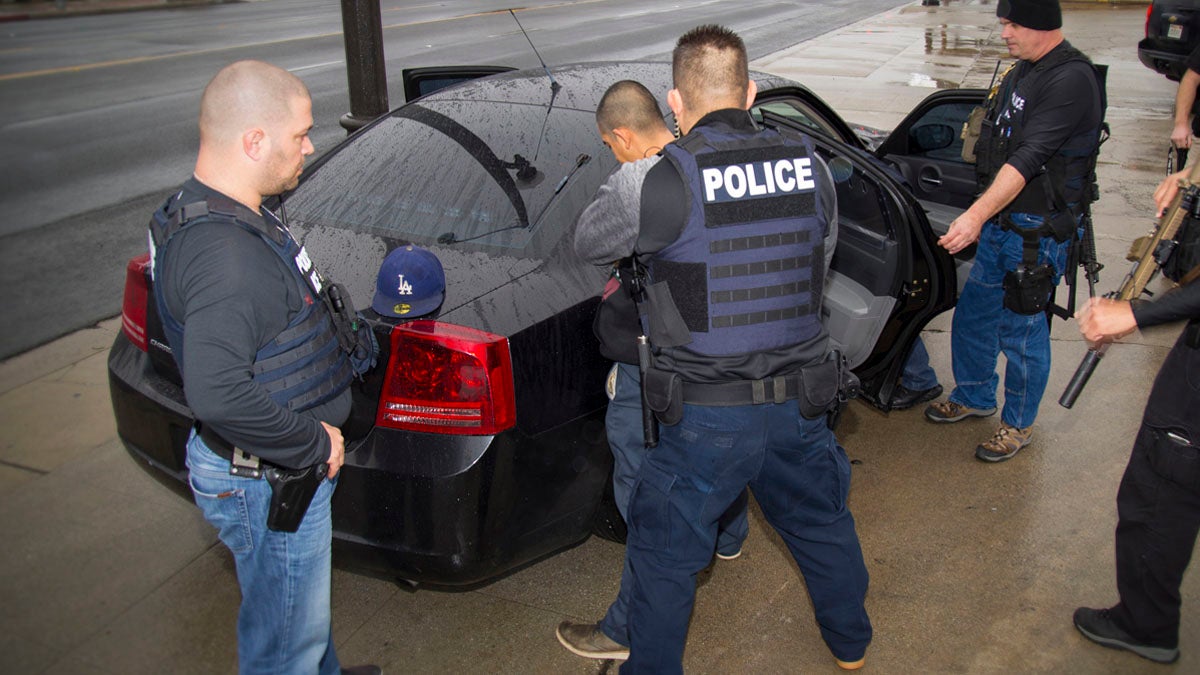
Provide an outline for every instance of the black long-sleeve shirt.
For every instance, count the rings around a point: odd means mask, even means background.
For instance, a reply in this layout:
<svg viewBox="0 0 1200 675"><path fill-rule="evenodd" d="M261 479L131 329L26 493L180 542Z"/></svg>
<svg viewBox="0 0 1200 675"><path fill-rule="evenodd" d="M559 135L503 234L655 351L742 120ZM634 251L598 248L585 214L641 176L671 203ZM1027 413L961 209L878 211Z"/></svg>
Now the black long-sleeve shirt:
<svg viewBox="0 0 1200 675"><path fill-rule="evenodd" d="M1006 160L1028 183L1055 153L1076 157L1087 156L1095 145L1101 120L1100 95L1092 67L1081 61L1072 61L1043 73L1033 73L1038 63L1021 60L1010 76L1016 78L1016 87L1000 112L1001 119L1011 119L1020 129L1020 139ZM1061 186L1067 202L1078 202L1082 197L1082 177L1067 175L1067 185ZM1038 61L1053 59L1057 53L1071 47L1065 40Z"/></svg>
<svg viewBox="0 0 1200 675"><path fill-rule="evenodd" d="M1149 302L1134 303L1132 307L1135 320L1139 328L1143 328L1183 320L1200 320L1200 282L1194 282L1162 294L1155 301Z"/></svg>
<svg viewBox="0 0 1200 675"><path fill-rule="evenodd" d="M319 421L339 427L347 418L351 409L349 389L333 400L298 414L275 403L251 378L256 352L276 337L309 301L321 302L302 291L295 274L259 236L228 222L197 222L186 227L172 238L164 255L162 269L155 269L155 283L160 285L168 309L184 326L184 393L195 416L233 444L268 461L296 469L329 460L330 440ZM185 205L219 193L192 178L184 184L179 202ZM275 218L264 209L265 218Z"/></svg>

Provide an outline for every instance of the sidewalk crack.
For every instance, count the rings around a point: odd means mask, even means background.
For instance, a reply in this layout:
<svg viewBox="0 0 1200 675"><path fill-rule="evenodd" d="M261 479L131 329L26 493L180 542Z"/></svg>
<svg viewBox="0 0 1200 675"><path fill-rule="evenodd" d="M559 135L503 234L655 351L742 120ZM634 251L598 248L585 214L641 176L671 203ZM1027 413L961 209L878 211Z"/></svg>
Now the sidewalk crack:
<svg viewBox="0 0 1200 675"><path fill-rule="evenodd" d="M0 459L0 466L4 466L23 471L39 475L46 475L50 473L49 471L26 466L16 463Z"/></svg>

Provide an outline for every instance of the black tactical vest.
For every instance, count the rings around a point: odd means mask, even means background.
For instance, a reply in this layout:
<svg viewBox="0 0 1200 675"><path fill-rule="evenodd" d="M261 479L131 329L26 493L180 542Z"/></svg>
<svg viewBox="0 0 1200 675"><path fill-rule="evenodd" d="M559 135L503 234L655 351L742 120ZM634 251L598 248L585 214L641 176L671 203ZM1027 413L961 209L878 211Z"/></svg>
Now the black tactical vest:
<svg viewBox="0 0 1200 675"><path fill-rule="evenodd" d="M1096 69L1085 54L1065 43L1035 63L1022 62L1009 71L993 96L988 99L979 140L976 146L976 172L979 192L987 188L1023 138L1027 92L1032 91L1039 80L1051 71L1068 63L1078 61L1087 64L1089 72L1096 73ZM1006 211L1045 216L1048 222L1053 214L1070 212L1077 217L1086 204L1098 197L1094 188L1094 169L1100 141L1100 127L1077 133L1040 168L1014 200L1006 207ZM1073 218L1058 218L1054 231L1048 233L1062 242L1074 235L1075 223ZM1099 75L1095 75L1099 89L1103 117L1103 89Z"/></svg>
<svg viewBox="0 0 1200 675"><path fill-rule="evenodd" d="M256 353L252 379L263 388L276 403L293 411L306 410L333 399L346 389L354 375L347 353L341 348L333 322L324 304L319 298L322 282L305 251L281 225L270 226L262 216L227 198L215 197L185 205L178 205L177 196L172 196L155 212L149 225L153 269L161 269L167 248L174 235L197 222L222 222L240 227L257 235L285 264L308 301L282 332ZM161 283L154 283L154 297L174 359L183 373L183 325L168 311Z"/></svg>

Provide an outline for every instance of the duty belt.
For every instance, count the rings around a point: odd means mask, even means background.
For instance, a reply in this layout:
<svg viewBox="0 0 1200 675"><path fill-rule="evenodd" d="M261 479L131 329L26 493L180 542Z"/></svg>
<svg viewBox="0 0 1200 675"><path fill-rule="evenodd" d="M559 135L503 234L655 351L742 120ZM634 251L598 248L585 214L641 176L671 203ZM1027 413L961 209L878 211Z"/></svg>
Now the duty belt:
<svg viewBox="0 0 1200 675"><path fill-rule="evenodd" d="M237 476L251 478L262 478L265 463L257 457L238 448L201 422L196 423L197 434L211 451L231 463L230 473Z"/></svg>
<svg viewBox="0 0 1200 675"><path fill-rule="evenodd" d="M702 383L682 382L683 403L716 406L759 405L769 403L781 403L799 398L803 389L802 376L798 373L765 378L760 380L747 380L723 383Z"/></svg>

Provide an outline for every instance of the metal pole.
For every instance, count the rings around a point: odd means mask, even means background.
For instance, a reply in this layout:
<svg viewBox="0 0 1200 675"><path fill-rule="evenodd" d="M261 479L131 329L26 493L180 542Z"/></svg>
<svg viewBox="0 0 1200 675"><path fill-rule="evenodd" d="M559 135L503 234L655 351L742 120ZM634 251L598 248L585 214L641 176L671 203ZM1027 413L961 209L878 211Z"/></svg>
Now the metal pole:
<svg viewBox="0 0 1200 675"><path fill-rule="evenodd" d="M341 0L343 27L350 100L350 112L342 116L340 123L350 134L389 110L386 71L383 48L381 12L379 0Z"/></svg>

